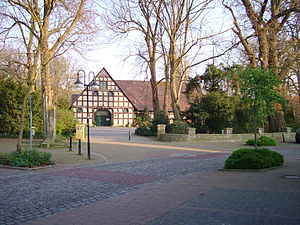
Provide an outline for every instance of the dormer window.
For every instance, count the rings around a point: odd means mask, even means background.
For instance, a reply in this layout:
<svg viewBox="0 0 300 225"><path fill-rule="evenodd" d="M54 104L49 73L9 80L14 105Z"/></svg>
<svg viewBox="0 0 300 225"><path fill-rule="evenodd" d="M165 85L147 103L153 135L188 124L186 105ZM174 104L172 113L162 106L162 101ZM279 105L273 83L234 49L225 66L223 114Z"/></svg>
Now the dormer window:
<svg viewBox="0 0 300 225"><path fill-rule="evenodd" d="M107 90L108 89L108 85L106 81L100 81L99 84L99 89L102 90Z"/></svg>

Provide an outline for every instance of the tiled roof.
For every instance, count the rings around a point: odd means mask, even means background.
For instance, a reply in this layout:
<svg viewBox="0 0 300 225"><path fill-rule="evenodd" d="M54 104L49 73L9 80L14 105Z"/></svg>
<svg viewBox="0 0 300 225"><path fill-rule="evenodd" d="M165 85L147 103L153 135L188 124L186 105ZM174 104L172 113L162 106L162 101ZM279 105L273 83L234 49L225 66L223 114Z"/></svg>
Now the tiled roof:
<svg viewBox="0 0 300 225"><path fill-rule="evenodd" d="M127 80L114 80L109 74L104 67L97 75L97 77L101 76L102 77L106 77L110 78L118 85L121 90L138 111L143 111L146 106L149 111L153 111L152 92L150 81ZM185 85L183 85L181 96L179 103L181 111L184 111L188 109L188 101L184 93L185 89ZM158 86L158 92L159 98L160 108L163 109L164 100L165 82L161 82ZM81 92L81 94L72 95L72 105L76 101L79 96L84 92ZM173 111L171 105L171 97L169 97L170 101L170 104L167 111Z"/></svg>
<svg viewBox="0 0 300 225"><path fill-rule="evenodd" d="M76 99L81 95L78 94L72 94L71 99L72 105Z"/></svg>
<svg viewBox="0 0 300 225"><path fill-rule="evenodd" d="M152 93L150 81L125 80L114 80L128 98L130 101L138 111L142 111L147 105L147 107L149 111L153 111L152 98ZM161 109L163 108L165 83L161 82L158 86L158 88L159 100ZM186 97L184 93L181 93L180 104L180 109L183 111L187 110L188 106L188 102ZM168 111L173 111L170 104L169 108L168 106ZM170 101L171 103L171 98Z"/></svg>

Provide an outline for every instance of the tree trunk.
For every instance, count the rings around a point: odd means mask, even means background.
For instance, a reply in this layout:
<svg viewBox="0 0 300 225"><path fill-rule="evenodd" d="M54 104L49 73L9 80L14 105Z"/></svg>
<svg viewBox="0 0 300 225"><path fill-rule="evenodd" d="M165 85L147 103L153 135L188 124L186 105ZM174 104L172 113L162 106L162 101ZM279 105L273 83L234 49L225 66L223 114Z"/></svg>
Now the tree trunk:
<svg viewBox="0 0 300 225"><path fill-rule="evenodd" d="M22 108L21 114L20 127L19 135L17 145L17 151L21 151L22 150L21 145L23 135L25 120L26 105L28 98L30 95L32 91L32 87L30 87L32 86L28 87L25 95L23 99Z"/></svg>
<svg viewBox="0 0 300 225"><path fill-rule="evenodd" d="M173 73L171 68L171 74L170 84L171 102L172 110L173 108L174 118L176 120L182 120L181 115L181 113L179 103L179 99L177 95L176 77L175 73L174 71Z"/></svg>
<svg viewBox="0 0 300 225"><path fill-rule="evenodd" d="M150 61L149 65L150 67L151 78L150 80L152 91L152 99L154 114L157 114L160 110L160 106L158 93L158 89L156 79L156 73L155 62Z"/></svg>
<svg viewBox="0 0 300 225"><path fill-rule="evenodd" d="M286 125L284 117L284 114L281 108L281 105L278 104L277 107L274 107L277 109L274 116L272 116L268 117L269 127L269 132L278 132L285 131Z"/></svg>
<svg viewBox="0 0 300 225"><path fill-rule="evenodd" d="M44 132L47 132L43 135L45 136L48 148L54 141L56 137L55 133L56 128L55 115L55 107L53 104L53 95L51 86L50 65L51 55L50 50L48 45L49 37L48 31L49 29L50 11L45 11L44 21L43 26L41 32L40 44L41 52L41 72L42 86L43 106Z"/></svg>
<svg viewBox="0 0 300 225"><path fill-rule="evenodd" d="M37 47L36 51L33 53L32 49L33 45L33 35L34 34L30 33L29 38L29 40L27 44L25 42L27 53L26 52L27 62L27 70L28 68L27 75L27 88L26 93L23 100L21 116L20 127L19 135L17 145L17 151L21 151L21 144L23 136L24 126L25 122L25 118L26 104L29 97L34 91L36 81L37 73L37 68L39 57L39 48ZM31 18L30 23L33 30L35 26L33 18Z"/></svg>
<svg viewBox="0 0 300 225"><path fill-rule="evenodd" d="M264 19L264 14L268 14L268 10L266 8L268 1L263 2L259 11L253 6L254 4L249 0L241 0L245 10L248 18L251 23L253 30L258 42L258 56L261 68L272 69L274 73L280 76L281 81L285 79L284 75L280 75L279 65L278 50L278 35L284 24L287 20L291 14L291 10L282 11L279 17L281 4L280 1L271 1L270 3L269 18L270 16L268 23ZM268 118L269 122L269 129L271 132L282 131L286 127L283 110L281 106L276 105L275 108L276 112L274 116ZM250 60L252 57L252 55L248 53L254 52L251 48L249 52L247 47L251 47L244 44L242 34L236 18L231 8L227 6L224 6L229 9L233 17L235 25L237 29L236 33L242 42ZM255 66L252 60L250 61L251 66ZM289 6L292 7L292 1Z"/></svg>
<svg viewBox="0 0 300 225"><path fill-rule="evenodd" d="M165 82L164 99L163 111L167 114L169 109L170 103L170 81L167 67L165 70L165 77L166 81Z"/></svg>
<svg viewBox="0 0 300 225"><path fill-rule="evenodd" d="M43 89L43 105L44 125L44 131L46 131L45 138L46 138L47 146L51 145L55 140L56 136L55 108L53 104L53 97L51 85L50 70L48 59L47 62L42 68L43 84L44 88ZM44 60L48 58L46 57L45 56ZM46 54L47 56L47 51ZM42 61L43 63L43 58Z"/></svg>

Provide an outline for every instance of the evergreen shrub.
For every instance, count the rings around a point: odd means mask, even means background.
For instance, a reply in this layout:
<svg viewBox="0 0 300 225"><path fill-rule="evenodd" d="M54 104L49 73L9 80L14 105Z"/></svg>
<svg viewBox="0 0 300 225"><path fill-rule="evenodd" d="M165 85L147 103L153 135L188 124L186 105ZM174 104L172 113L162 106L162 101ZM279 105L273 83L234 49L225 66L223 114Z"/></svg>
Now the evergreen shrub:
<svg viewBox="0 0 300 225"><path fill-rule="evenodd" d="M154 136L157 134L153 132L152 132L150 128L146 127L139 127L135 129L135 133L136 135L145 136Z"/></svg>
<svg viewBox="0 0 300 225"><path fill-rule="evenodd" d="M11 166L16 167L32 167L48 165L52 165L53 163L51 160L51 154L47 152L39 152L35 150L26 150L22 151L16 151L7 153L5 152L0 153L0 164L3 165Z"/></svg>
<svg viewBox="0 0 300 225"><path fill-rule="evenodd" d="M150 128L152 130L150 131L156 134L157 132L157 125L162 124L168 125L169 121L167 114L163 111L159 111L161 112L156 113L153 120L152 120Z"/></svg>
<svg viewBox="0 0 300 225"><path fill-rule="evenodd" d="M282 155L274 151L272 151L266 148L259 148L257 149L240 149L232 153L226 161L225 164L224 168L227 169L261 169L279 166L283 165L284 159Z"/></svg>
<svg viewBox="0 0 300 225"><path fill-rule="evenodd" d="M277 145L275 140L269 137L265 136L260 136L262 137L257 138L257 146L275 146ZM254 141L255 143L254 139L250 139L246 141L246 144L249 145L253 145L255 144Z"/></svg>
<svg viewBox="0 0 300 225"><path fill-rule="evenodd" d="M166 131L167 133L176 134L187 134L187 130L189 127L189 126L186 122L178 120L175 120L172 124L168 124L166 127Z"/></svg>
<svg viewBox="0 0 300 225"><path fill-rule="evenodd" d="M57 112L57 118L56 131L58 136L65 138L71 136L74 132L75 134L76 124L77 123L78 123L75 118L74 114L71 110L65 109L58 109Z"/></svg>

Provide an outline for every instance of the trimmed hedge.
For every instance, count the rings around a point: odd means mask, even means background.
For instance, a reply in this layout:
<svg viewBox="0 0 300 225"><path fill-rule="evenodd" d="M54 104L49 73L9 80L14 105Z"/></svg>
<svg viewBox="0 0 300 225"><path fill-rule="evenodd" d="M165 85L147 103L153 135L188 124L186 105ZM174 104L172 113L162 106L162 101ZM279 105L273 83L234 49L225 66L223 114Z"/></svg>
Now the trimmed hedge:
<svg viewBox="0 0 300 225"><path fill-rule="evenodd" d="M257 146L276 146L277 144L275 140L269 137L265 136L260 136L262 137L257 138ZM249 145L254 145L254 139L250 139L246 141L246 144Z"/></svg>
<svg viewBox="0 0 300 225"><path fill-rule="evenodd" d="M8 152L10 153L4 152L0 153L0 164L3 165L11 166L16 167L34 167L39 166L50 165L54 164L51 160L51 154L47 152L39 152L35 150L22 150L24 151L20 151Z"/></svg>
<svg viewBox="0 0 300 225"><path fill-rule="evenodd" d="M176 134L186 134L187 132L187 128L188 130L189 126L186 122L178 120L175 120L172 124L168 124L166 127L166 131L167 133Z"/></svg>
<svg viewBox="0 0 300 225"><path fill-rule="evenodd" d="M284 159L282 155L274 151L264 148L260 148L256 149L240 149L232 153L226 161L225 164L224 168L227 169L261 169L279 166L283 165Z"/></svg>
<svg viewBox="0 0 300 225"><path fill-rule="evenodd" d="M156 133L151 130L150 128L146 127L139 127L135 129L135 133L136 135L145 136L156 136Z"/></svg>

